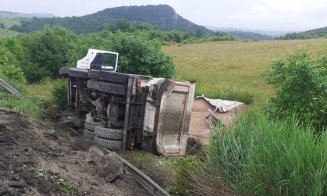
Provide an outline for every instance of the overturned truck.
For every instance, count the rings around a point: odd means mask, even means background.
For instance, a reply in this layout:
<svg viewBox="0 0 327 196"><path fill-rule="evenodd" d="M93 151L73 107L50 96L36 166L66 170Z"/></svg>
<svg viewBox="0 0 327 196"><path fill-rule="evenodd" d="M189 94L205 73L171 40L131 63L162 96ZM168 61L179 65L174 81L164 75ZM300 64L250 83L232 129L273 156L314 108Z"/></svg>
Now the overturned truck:
<svg viewBox="0 0 327 196"><path fill-rule="evenodd" d="M124 150L138 147L156 154L167 155L184 155L186 146L193 101L195 84L185 81L179 81L162 78L155 78L147 76L121 73L116 72L118 61L118 53L92 49L89 49L87 55L82 59L77 62L77 68L61 68L60 73L68 78L68 103L75 111L77 115L85 121L84 135L93 139L100 146L110 149L120 149Z"/></svg>

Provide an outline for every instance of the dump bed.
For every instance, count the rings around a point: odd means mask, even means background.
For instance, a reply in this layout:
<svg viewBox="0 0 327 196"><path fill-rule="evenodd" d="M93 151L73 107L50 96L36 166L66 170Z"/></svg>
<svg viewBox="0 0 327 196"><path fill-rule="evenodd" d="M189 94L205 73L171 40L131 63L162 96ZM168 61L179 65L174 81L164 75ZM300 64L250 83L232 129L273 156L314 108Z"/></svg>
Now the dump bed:
<svg viewBox="0 0 327 196"><path fill-rule="evenodd" d="M189 82L169 80L166 80L161 86L158 101L153 101L153 89L147 100L144 122L144 133L153 133L156 137L155 144L156 151L160 154L165 155L184 155L185 153L192 108L195 84Z"/></svg>

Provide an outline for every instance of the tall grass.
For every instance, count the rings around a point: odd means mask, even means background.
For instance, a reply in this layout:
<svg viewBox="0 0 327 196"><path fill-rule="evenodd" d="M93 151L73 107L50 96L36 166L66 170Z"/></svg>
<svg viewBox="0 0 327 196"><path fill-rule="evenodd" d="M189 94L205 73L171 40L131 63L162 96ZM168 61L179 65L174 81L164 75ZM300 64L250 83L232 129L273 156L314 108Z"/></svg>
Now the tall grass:
<svg viewBox="0 0 327 196"><path fill-rule="evenodd" d="M0 73L0 78L3 79L21 93L21 97L16 97L3 89L0 89L1 96L0 99L0 106L7 107L12 109L17 112L21 112L32 118L39 118L41 115L44 108L46 104L46 102L32 92L27 91L27 85L23 83L13 80L11 80L6 77Z"/></svg>
<svg viewBox="0 0 327 196"><path fill-rule="evenodd" d="M238 120L234 127L227 129L213 129L208 156L205 162L205 166L207 170L211 170L213 175L219 176L226 184L242 195L327 195L327 133L322 133L319 137L314 134L314 129L309 125L303 126L293 119L277 122L268 120L264 115L253 115L246 114Z"/></svg>

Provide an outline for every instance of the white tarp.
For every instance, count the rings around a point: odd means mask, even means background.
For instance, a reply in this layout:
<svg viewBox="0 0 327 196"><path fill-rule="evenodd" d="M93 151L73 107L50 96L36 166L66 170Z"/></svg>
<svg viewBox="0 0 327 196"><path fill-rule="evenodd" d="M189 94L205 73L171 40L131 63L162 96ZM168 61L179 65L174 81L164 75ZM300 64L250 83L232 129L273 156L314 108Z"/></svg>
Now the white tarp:
<svg viewBox="0 0 327 196"><path fill-rule="evenodd" d="M236 101L232 101L219 99L212 99L208 98L203 95L202 96L198 96L194 98L197 99L203 99L209 103L211 105L216 108L215 111L224 112L222 113L227 112L238 106L243 105L244 103Z"/></svg>

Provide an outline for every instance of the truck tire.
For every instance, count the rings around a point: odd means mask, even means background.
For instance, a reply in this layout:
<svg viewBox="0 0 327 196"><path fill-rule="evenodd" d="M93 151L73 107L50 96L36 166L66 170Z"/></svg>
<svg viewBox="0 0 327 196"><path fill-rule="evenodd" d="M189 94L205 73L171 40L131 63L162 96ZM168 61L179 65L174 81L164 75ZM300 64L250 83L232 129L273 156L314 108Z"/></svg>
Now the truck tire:
<svg viewBox="0 0 327 196"><path fill-rule="evenodd" d="M70 68L68 72L68 75L72 77L87 79L88 77L88 70L84 69L74 68Z"/></svg>
<svg viewBox="0 0 327 196"><path fill-rule="evenodd" d="M98 122L91 122L85 121L85 129L92 130L90 131L95 131L95 128L99 126L100 126L102 125Z"/></svg>
<svg viewBox="0 0 327 196"><path fill-rule="evenodd" d="M100 127L95 127L95 136L102 138L107 139L122 140L123 138L123 136L124 130L120 129L115 129Z"/></svg>
<svg viewBox="0 0 327 196"><path fill-rule="evenodd" d="M94 138L95 143L104 148L106 148L112 150L118 150L122 149L122 142L123 144L122 140L111 140L100 138L96 136Z"/></svg>
<svg viewBox="0 0 327 196"><path fill-rule="evenodd" d="M100 80L105 81L122 84L127 84L129 76L128 74L124 74L115 72L104 71L98 70L89 70L88 75L89 78L96 79Z"/></svg>
<svg viewBox="0 0 327 196"><path fill-rule="evenodd" d="M94 131L91 131L87 129L84 129L84 137L87 138L94 140L92 139L94 139L94 135L95 135Z"/></svg>
<svg viewBox="0 0 327 196"><path fill-rule="evenodd" d="M87 86L88 88L97 90L102 92L111 93L109 94L125 95L126 93L126 87L125 85L109 83L108 82L104 82L92 80L88 80L87 82Z"/></svg>

